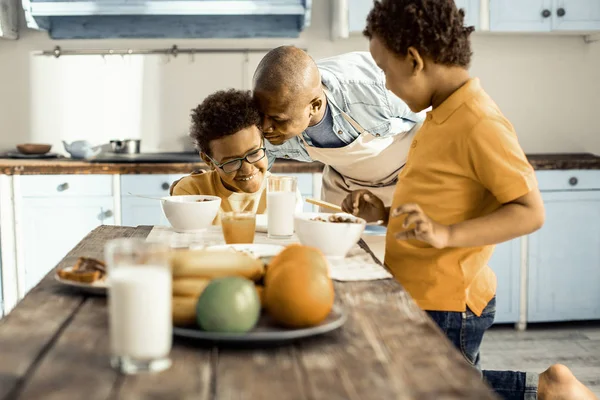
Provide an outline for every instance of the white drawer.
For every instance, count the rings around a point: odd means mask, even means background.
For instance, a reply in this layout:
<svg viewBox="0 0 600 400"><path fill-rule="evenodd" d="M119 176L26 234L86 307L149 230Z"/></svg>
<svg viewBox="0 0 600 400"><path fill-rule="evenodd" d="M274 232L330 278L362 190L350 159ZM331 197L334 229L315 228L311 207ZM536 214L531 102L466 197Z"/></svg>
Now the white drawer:
<svg viewBox="0 0 600 400"><path fill-rule="evenodd" d="M539 187L541 191L553 191L576 190L600 190L600 170L544 170L540 171L536 171Z"/></svg>
<svg viewBox="0 0 600 400"><path fill-rule="evenodd" d="M63 196L67 197L76 196L113 196L112 183L113 179L112 175L36 175L34 176L19 176L20 189L22 197L52 197Z"/></svg>
<svg viewBox="0 0 600 400"><path fill-rule="evenodd" d="M155 174L157 175L149 174L145 175L121 175L121 188L122 196L129 196L129 193L136 195L168 196L171 183L188 174Z"/></svg>

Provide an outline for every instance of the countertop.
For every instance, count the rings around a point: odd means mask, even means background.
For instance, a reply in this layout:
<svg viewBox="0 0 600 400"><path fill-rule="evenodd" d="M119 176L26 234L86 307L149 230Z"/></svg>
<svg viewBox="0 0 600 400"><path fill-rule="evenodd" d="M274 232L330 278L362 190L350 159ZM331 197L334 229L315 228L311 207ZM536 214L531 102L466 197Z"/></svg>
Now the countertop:
<svg viewBox="0 0 600 400"><path fill-rule="evenodd" d="M208 168L206 164L202 162L144 163L91 162L66 158L34 160L10 159L0 159L0 174L9 175L42 175L75 174L182 174L190 173L195 170ZM536 170L562 170L585 169L600 169L600 157L587 153L571 154L533 154L527 155L530 162ZM317 162L309 163L304 163L291 160L277 160L272 169L273 173L318 173L322 171L323 165Z"/></svg>

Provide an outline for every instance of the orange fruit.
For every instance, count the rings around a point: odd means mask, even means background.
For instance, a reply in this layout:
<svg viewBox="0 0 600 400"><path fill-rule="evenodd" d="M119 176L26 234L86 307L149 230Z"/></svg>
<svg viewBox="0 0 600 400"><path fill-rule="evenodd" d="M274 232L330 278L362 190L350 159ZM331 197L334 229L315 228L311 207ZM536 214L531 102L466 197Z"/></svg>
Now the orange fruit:
<svg viewBox="0 0 600 400"><path fill-rule="evenodd" d="M328 277L327 263L321 252L315 253L313 249L307 247L299 248L295 246L279 260L273 260L276 267L267 278L263 295L265 307L268 313L277 323L290 328L300 328L318 325L329 315L333 306L335 294L332 280Z"/></svg>
<svg viewBox="0 0 600 400"><path fill-rule="evenodd" d="M322 271L326 276L329 273L327 260L319 249L299 244L293 244L288 246L273 258L267 267L264 278L265 287L271 278L280 270L288 267L299 268L305 265L311 264Z"/></svg>

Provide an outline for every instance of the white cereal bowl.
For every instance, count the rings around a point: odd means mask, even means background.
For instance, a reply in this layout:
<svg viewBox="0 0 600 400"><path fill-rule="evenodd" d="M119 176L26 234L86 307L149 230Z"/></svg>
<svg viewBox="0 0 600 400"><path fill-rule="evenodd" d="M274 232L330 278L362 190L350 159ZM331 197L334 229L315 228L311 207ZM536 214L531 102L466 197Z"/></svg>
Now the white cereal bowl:
<svg viewBox="0 0 600 400"><path fill-rule="evenodd" d="M323 213L300 213L295 215L295 232L302 244L320 249L326 257L334 259L337 258L344 258L350 250L359 240L366 226L366 220L348 214L340 213L335 214ZM317 221L312 220L318 216L326 220L332 215L339 215L350 218L359 223L337 223Z"/></svg>
<svg viewBox="0 0 600 400"><path fill-rule="evenodd" d="M168 196L161 199L162 210L165 216L174 230L178 232L197 232L205 230L211 226L220 208L221 202L221 197L204 195L183 195L179 196ZM198 202L199 200L211 200L207 201Z"/></svg>

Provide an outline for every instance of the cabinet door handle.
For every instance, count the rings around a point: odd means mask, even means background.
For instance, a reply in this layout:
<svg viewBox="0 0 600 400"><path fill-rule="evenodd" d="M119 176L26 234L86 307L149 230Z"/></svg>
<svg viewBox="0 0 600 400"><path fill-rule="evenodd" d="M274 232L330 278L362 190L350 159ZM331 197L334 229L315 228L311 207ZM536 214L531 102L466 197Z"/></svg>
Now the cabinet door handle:
<svg viewBox="0 0 600 400"><path fill-rule="evenodd" d="M543 18L549 18L551 15L551 11L547 9L544 9L541 14Z"/></svg>
<svg viewBox="0 0 600 400"><path fill-rule="evenodd" d="M168 190L170 188L170 184L166 182L163 182L161 186L163 190Z"/></svg>
<svg viewBox="0 0 600 400"><path fill-rule="evenodd" d="M576 186L578 183L578 179L575 177L571 177L569 180L569 184L572 186Z"/></svg>
<svg viewBox="0 0 600 400"><path fill-rule="evenodd" d="M65 191L69 189L69 184L66 182L57 186L57 191L61 192Z"/></svg>
<svg viewBox="0 0 600 400"><path fill-rule="evenodd" d="M566 10L563 8L559 8L557 11L557 16L560 17L564 17L566 14Z"/></svg>

